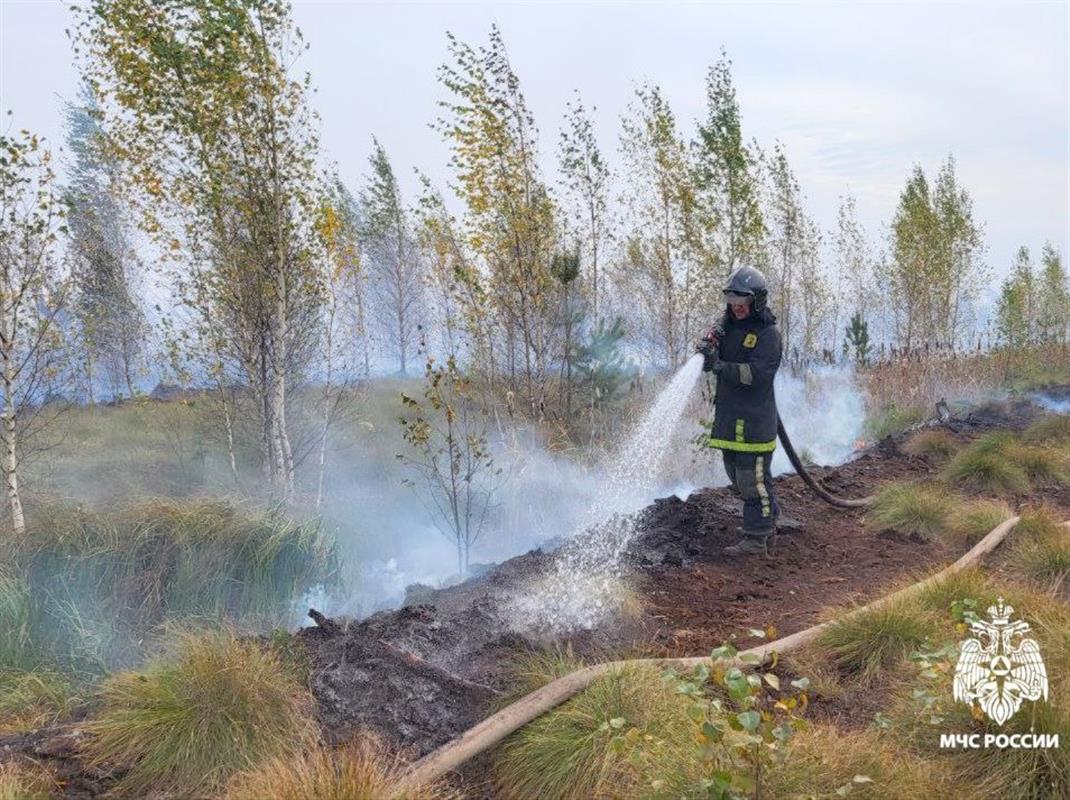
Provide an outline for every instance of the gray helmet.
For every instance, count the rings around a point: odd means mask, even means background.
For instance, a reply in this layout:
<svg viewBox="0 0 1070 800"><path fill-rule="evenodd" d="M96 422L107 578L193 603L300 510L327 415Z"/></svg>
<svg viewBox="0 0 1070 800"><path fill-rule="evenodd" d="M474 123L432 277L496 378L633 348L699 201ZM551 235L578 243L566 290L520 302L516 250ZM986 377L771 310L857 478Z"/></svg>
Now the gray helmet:
<svg viewBox="0 0 1070 800"><path fill-rule="evenodd" d="M750 266L741 266L731 274L723 292L726 296L731 295L747 296L753 298L752 306L755 311L761 311L765 306L768 292L766 279L760 271Z"/></svg>

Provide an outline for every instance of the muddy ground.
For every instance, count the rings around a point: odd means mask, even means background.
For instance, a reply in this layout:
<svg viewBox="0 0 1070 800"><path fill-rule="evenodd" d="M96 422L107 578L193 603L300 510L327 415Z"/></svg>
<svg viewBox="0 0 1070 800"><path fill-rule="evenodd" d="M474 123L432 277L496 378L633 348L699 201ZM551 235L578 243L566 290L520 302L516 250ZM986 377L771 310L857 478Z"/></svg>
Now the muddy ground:
<svg viewBox="0 0 1070 800"><path fill-rule="evenodd" d="M566 646L590 661L641 655L700 655L731 638L742 647L758 642L745 637L746 629L774 626L779 637L810 626L832 607L865 602L957 558L948 545L865 528L862 510L836 510L811 495L796 475L775 479L786 524L770 555L726 560L719 551L737 538L740 502L728 488L698 490L684 501L672 496L656 502L639 514L639 531L626 551L627 579L639 599L638 608L593 631L576 631L556 638L517 633L503 612L504 600L548 570L554 555L537 549L505 562L464 583L441 590L413 586L406 606L359 621L319 618L317 626L304 629L299 637L307 654L319 721L328 741L341 742L369 728L414 758L434 750L489 714L511 688L510 662L518 653L551 646ZM811 470L828 489L844 497L864 496L888 480L924 477L939 468L940 459L904 453L902 436L889 437L840 467ZM25 735L0 737L0 759L17 752L58 766L68 778L69 797L93 797L101 783L77 771L72 727L62 726ZM980 409L938 424L964 442L995 429L1022 429L1038 411L1031 403L1023 402ZM1015 507L1044 500L1070 512L1070 488L1050 495L1007 498ZM484 796L480 760L461 777L472 796Z"/></svg>

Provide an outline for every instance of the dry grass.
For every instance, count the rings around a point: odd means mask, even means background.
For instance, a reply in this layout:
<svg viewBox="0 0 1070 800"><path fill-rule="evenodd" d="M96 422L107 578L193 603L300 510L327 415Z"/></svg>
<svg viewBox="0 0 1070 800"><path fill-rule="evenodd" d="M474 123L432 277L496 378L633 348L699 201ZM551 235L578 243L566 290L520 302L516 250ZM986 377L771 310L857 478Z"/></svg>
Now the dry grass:
<svg viewBox="0 0 1070 800"><path fill-rule="evenodd" d="M42 768L26 764L16 764L12 762L0 762L0 800L51 800L58 796L57 791L59 787L54 777Z"/></svg>
<svg viewBox="0 0 1070 800"><path fill-rule="evenodd" d="M70 715L78 702L69 678L52 670L40 669L29 671L9 668L0 671L0 734L20 732L44 726Z"/></svg>
<svg viewBox="0 0 1070 800"><path fill-rule="evenodd" d="M898 665L913 651L923 644L932 632L931 622L915 603L909 598L888 602L874 609L867 610L835 621L818 636L817 645L828 654L830 664L843 674L867 683L877 678L882 672Z"/></svg>
<svg viewBox="0 0 1070 800"><path fill-rule="evenodd" d="M494 771L503 796L517 800L586 800L597 797L634 797L640 794L635 774L623 757L613 752L610 743L617 730L603 730L603 724L620 719L620 733L632 727L672 750L668 758L676 774L682 770L690 753L686 698L676 694L662 682L658 673L649 669L627 669L598 679L582 693L513 734L499 749Z"/></svg>
<svg viewBox="0 0 1070 800"><path fill-rule="evenodd" d="M106 679L100 691L101 712L88 724L87 754L92 765L118 767L124 774L116 790L123 796L139 796L150 788L189 797L220 788L235 772L253 767L263 759L295 753L308 746L313 736L309 713L310 699L291 669L273 652L252 641L243 641L226 632L207 634L175 633L172 656L156 660L138 672L122 672Z"/></svg>
<svg viewBox="0 0 1070 800"><path fill-rule="evenodd" d="M920 757L928 758L962 787L969 787L970 797L994 800L1037 800L1070 796L1070 751L1064 746L1057 750L1003 750L996 748L957 750L940 750L937 744L940 733L1058 733L1065 742L1070 732L1070 605L1028 588L1009 583L996 583L976 573L956 587L967 591L958 596L977 598L979 614L1000 595L1015 608L1015 617L1029 621L1045 661L1051 689L1048 702L1027 703L1003 727L974 717L967 705L952 701L949 675L928 689L941 695L937 710L940 721L933 725L930 710L922 710L912 694L919 683L899 684L891 710L895 739ZM962 634L945 614L942 630L946 640L958 640Z"/></svg>
<svg viewBox="0 0 1070 800"><path fill-rule="evenodd" d="M953 507L946 490L936 486L914 483L893 482L882 486L878 492L874 503L866 517L866 525L872 530L892 529L907 535L915 535L930 540L943 534L949 523Z"/></svg>
<svg viewBox="0 0 1070 800"><path fill-rule="evenodd" d="M845 796L870 800L903 800L907 798L952 797L957 787L938 764L920 757L897 745L891 738L871 729L841 731L832 725L814 725L793 739L792 748L785 762L774 767L767 776L768 796L776 798L820 798Z"/></svg>
<svg viewBox="0 0 1070 800"><path fill-rule="evenodd" d="M952 455L960 448L960 444L956 438L946 430L934 429L921 431L912 435L903 448L906 452L917 455L931 455L941 457L947 457Z"/></svg>
<svg viewBox="0 0 1070 800"><path fill-rule="evenodd" d="M961 503L953 509L946 527L946 532L953 540L966 547L971 547L999 524L1013 515L1013 511L1006 502L999 500L978 499Z"/></svg>
<svg viewBox="0 0 1070 800"><path fill-rule="evenodd" d="M364 736L339 749L316 747L301 755L272 758L254 769L238 774L232 781L222 800L383 800L397 783L406 766L396 755L391 755L375 737ZM398 800L440 800L452 796L435 787L421 787L406 793Z"/></svg>

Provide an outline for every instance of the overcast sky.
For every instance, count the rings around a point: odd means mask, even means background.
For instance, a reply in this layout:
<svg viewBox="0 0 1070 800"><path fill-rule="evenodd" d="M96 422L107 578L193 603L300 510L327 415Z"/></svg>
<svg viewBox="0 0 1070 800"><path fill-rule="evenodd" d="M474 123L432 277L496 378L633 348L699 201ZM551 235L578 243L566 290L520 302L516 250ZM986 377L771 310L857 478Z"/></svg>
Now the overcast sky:
<svg viewBox="0 0 1070 800"><path fill-rule="evenodd" d="M775 3L362 3L349 0L294 0L294 15L312 46L300 65L312 74L326 151L354 190L363 181L373 133L385 145L410 194L416 187L410 171L417 166L442 183L448 178L446 148L429 126L444 95L435 71L446 58L446 30L471 43L484 43L491 23L499 24L541 132L543 161L552 166L564 103L577 88L588 105L597 105L596 122L604 150L615 157L620 118L639 80L659 83L689 136L704 107L704 76L723 45L732 59L745 134L770 150L776 138L784 142L813 214L826 230L834 226L839 196L850 189L872 239L881 237L907 175L916 161L932 176L948 152L957 158L959 177L974 197L976 218L986 223L987 261L1003 276L1020 243L1037 253L1046 239L1068 254L1070 214L1070 2L899 4ZM61 99L74 96L77 78L64 28L69 25L68 3L51 0L0 0L0 108L15 112L3 125L34 129L58 143L62 140Z"/></svg>

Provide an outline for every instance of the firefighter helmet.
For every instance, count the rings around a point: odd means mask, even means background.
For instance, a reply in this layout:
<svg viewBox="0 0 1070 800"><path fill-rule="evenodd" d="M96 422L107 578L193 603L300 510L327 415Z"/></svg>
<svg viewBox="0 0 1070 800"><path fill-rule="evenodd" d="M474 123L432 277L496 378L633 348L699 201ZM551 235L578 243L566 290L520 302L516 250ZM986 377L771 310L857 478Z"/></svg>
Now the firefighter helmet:
<svg viewBox="0 0 1070 800"><path fill-rule="evenodd" d="M761 311L765 306L768 292L766 279L760 271L750 266L741 266L731 274L723 291L726 298L730 300L734 297L752 297L752 306L755 311Z"/></svg>

